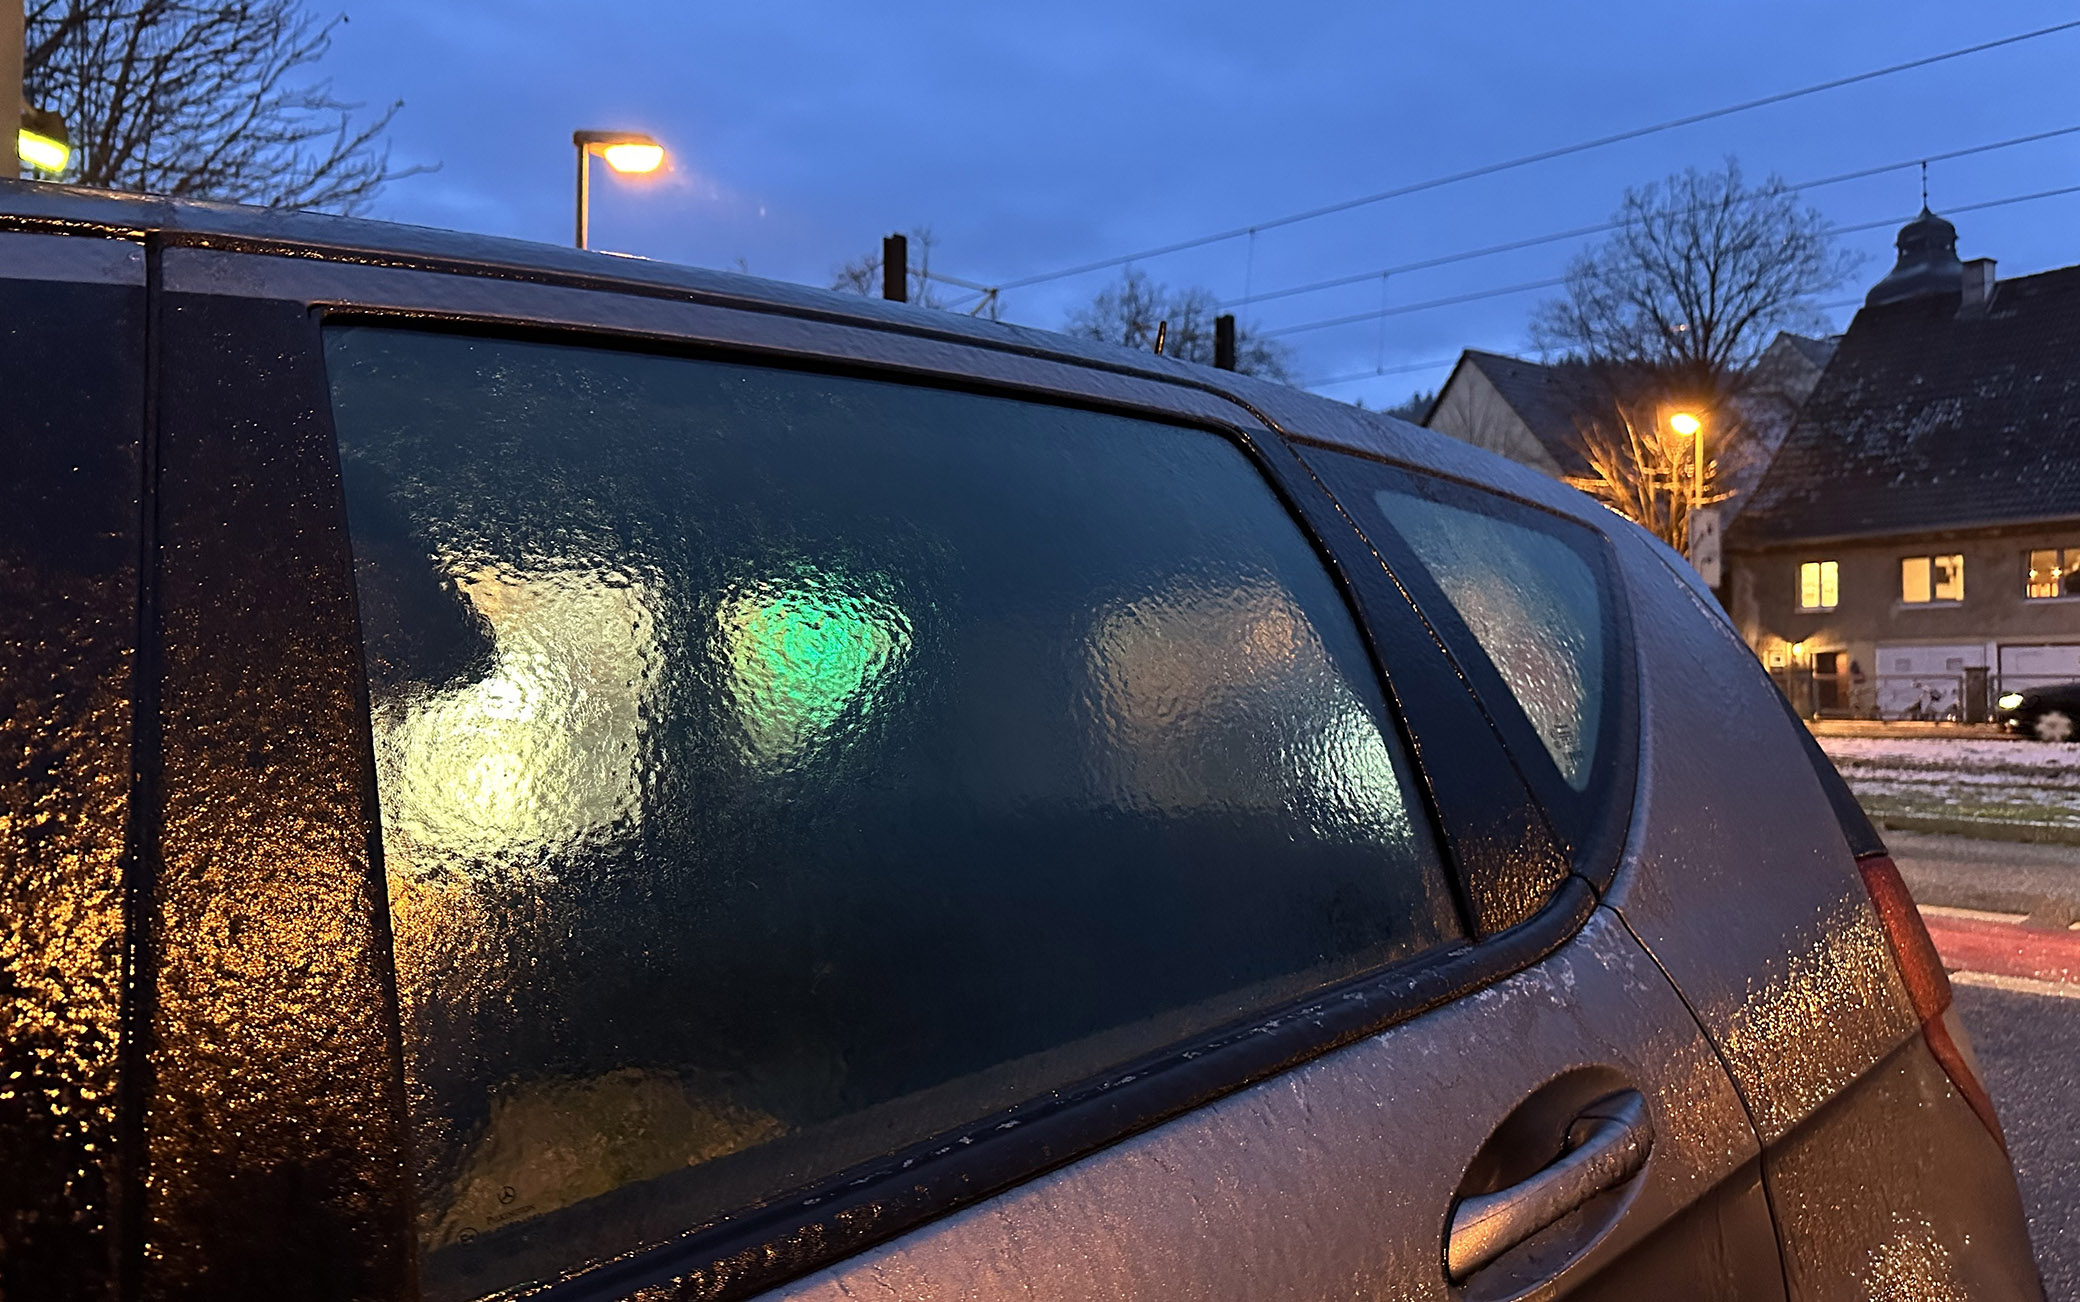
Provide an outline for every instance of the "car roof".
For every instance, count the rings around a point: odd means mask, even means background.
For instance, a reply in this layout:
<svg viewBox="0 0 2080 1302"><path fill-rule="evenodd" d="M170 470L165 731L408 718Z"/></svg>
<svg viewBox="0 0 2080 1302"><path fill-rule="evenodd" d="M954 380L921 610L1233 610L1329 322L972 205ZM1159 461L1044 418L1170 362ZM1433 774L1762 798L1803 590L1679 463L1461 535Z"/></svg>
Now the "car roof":
<svg viewBox="0 0 2080 1302"><path fill-rule="evenodd" d="M691 299L744 309L813 317L988 347L1188 385L1224 395L1290 436L1374 455L1511 493L1604 529L1617 519L1587 497L1526 466L1404 421L1277 383L1050 331L743 274L481 234L327 214L91 190L75 186L0 179L0 230L141 239L155 234L170 244L413 268Z"/></svg>

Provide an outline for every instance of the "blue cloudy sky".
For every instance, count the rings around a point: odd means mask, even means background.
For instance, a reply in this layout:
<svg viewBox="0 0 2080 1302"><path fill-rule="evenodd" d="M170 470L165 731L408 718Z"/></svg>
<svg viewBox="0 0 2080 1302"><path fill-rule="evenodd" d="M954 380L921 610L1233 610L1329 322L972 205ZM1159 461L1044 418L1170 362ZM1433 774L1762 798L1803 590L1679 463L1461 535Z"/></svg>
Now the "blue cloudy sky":
<svg viewBox="0 0 2080 1302"><path fill-rule="evenodd" d="M440 167L392 185L370 215L554 242L569 241L574 127L644 129L673 149L674 171L648 184L596 183L595 246L817 284L892 229L931 228L935 269L991 285L1257 222L1455 171L2073 19L2080 11L2039 0L1744 0L1404 3L1064 0L1049 3L593 3L541 0L354 0L324 68L347 99L406 102L392 129L393 162ZM1237 298L1591 224L1609 216L1626 186L1736 154L1748 173L1802 181L2080 124L2080 28L1923 69L1138 264L1157 279ZM1436 385L1461 347L1520 350L1537 291L1283 335L1303 382L1358 375L1321 391L1379 406ZM1244 318L1272 330L1557 277L1575 246L1564 242L1251 305ZM1962 256L1995 256L2005 277L2080 262L2080 193L1956 215ZM2080 184L2080 133L1932 166L1931 201L1938 211ZM1919 206L1919 176L1913 169L1808 191L1809 200L1842 227L1899 217ZM1096 272L1006 293L1005 317L1051 328L1118 272ZM1867 258L1848 299L1890 267L1890 229L1844 235Z"/></svg>

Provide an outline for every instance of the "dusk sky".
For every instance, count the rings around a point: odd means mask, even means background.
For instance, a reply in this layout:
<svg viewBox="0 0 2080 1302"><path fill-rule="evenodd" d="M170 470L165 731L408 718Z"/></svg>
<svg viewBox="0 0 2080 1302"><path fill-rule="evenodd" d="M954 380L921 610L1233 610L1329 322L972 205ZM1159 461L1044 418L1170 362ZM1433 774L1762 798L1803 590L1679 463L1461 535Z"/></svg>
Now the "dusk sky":
<svg viewBox="0 0 2080 1302"><path fill-rule="evenodd" d="M324 70L348 100L406 102L392 129L393 164L440 164L389 187L371 216L561 243L570 241L575 127L649 131L673 151L672 174L639 186L595 172L594 247L817 284L893 230L932 229L934 269L991 285L1254 223L1457 171L2071 20L2072 7L2021 0L1913 0L1427 4L1105 4L552 4L542 0L354 0ZM1259 234L1136 264L1168 285L1202 285L1227 300L1597 223L1612 214L1625 187L1736 155L1752 180L1774 173L1795 183L2080 124L2080 28L1913 71ZM1522 352L1527 316L1547 289L1285 335L1299 380L1337 398L1387 406L1441 382L1461 347ZM1962 257L1995 256L2003 278L2080 262L2080 193L1962 213L1966 206L2080 184L2080 133L1931 165L1930 204L1957 222ZM1237 309L1266 331L1558 277L1579 243L1558 243ZM1837 225L1889 224L1842 237L1866 261L1838 300L1855 299L1891 266L1891 223L1919 207L1919 173L1912 167L1804 195ZM1005 319L1051 328L1120 273L1115 268L1005 293Z"/></svg>

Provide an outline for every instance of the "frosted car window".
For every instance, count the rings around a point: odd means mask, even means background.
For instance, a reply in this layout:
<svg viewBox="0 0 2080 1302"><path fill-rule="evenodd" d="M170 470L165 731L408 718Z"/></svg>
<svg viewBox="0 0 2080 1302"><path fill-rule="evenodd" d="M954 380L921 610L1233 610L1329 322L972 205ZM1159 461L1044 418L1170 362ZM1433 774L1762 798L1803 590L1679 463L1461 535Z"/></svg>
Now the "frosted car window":
<svg viewBox="0 0 2080 1302"><path fill-rule="evenodd" d="M1461 934L1446 883L1356 627L1311 547L1240 450L1212 433L1051 406L859 379L552 345L349 326L327 337L363 624L412 1113L427 1296L471 1297L644 1245Z"/></svg>
<svg viewBox="0 0 2080 1302"><path fill-rule="evenodd" d="M1564 778L1578 791L1587 788L1596 750L1606 674L1603 615L1596 573L1578 552L1558 535L1562 521L1541 528L1416 493L1377 489L1374 500L1436 582L1521 705Z"/></svg>

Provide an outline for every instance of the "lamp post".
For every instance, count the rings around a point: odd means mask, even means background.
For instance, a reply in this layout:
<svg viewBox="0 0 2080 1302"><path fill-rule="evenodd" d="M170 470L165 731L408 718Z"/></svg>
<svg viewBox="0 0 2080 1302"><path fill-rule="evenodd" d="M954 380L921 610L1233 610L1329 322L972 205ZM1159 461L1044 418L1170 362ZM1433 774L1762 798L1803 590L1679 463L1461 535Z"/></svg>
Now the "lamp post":
<svg viewBox="0 0 2080 1302"><path fill-rule="evenodd" d="M663 163L665 150L652 138L641 133L580 130L573 133L573 142L577 152L575 246L580 249L588 248L589 224L589 160L595 153L603 157L612 169L623 174L652 172Z"/></svg>
<svg viewBox="0 0 2080 1302"><path fill-rule="evenodd" d="M1700 415L1687 411L1677 411L1669 417L1669 427L1677 433L1693 441L1693 468L1691 500L1686 520L1687 557L1708 586L1715 589L1720 585L1722 560L1719 517L1716 510L1706 507L1704 500L1705 457L1704 450L1704 422Z"/></svg>
<svg viewBox="0 0 2080 1302"><path fill-rule="evenodd" d="M1693 478L1691 507L1693 511L1703 505L1704 456L1702 434L1702 421L1696 414L1686 411L1679 411L1670 416L1670 426L1676 433L1692 440L1694 445Z"/></svg>
<svg viewBox="0 0 2080 1302"><path fill-rule="evenodd" d="M21 127L24 107L23 78L25 55L25 0L0 0L0 128L4 128L6 153L4 163L0 163L0 177L17 180L19 173L17 134Z"/></svg>

